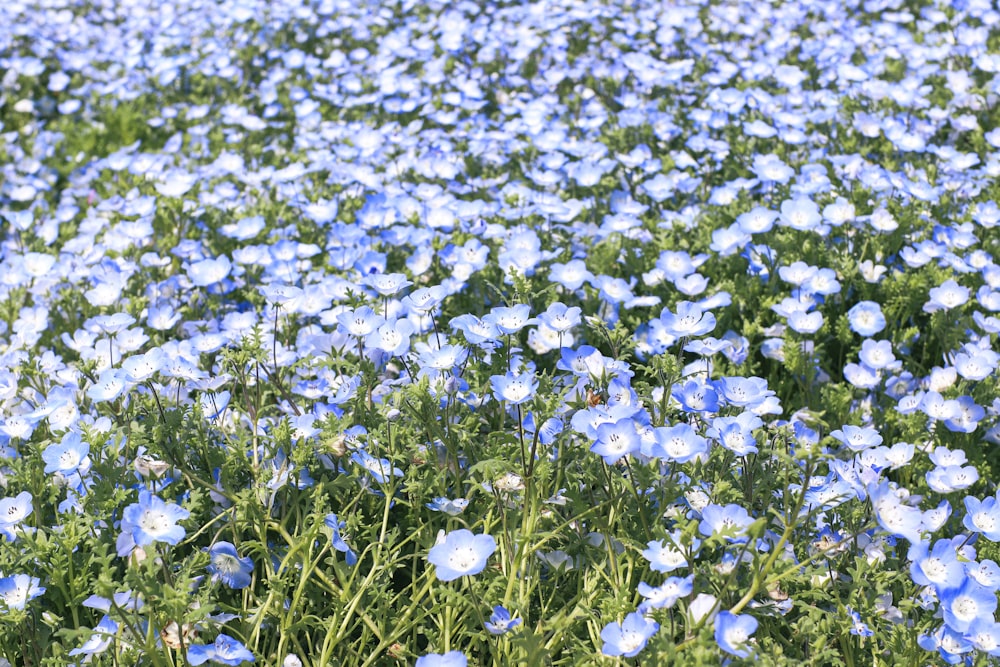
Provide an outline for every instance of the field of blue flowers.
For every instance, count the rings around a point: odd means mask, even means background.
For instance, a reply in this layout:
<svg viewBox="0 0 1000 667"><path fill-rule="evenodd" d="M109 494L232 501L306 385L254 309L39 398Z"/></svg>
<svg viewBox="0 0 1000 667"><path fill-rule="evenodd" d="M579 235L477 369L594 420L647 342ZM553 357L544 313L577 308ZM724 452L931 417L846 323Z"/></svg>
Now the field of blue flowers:
<svg viewBox="0 0 1000 667"><path fill-rule="evenodd" d="M620 665L989 665L1000 657L1000 390L1000 259L1000 14L990 0L178 0L3 0L0 16L0 665L19 667L243 665L305 666Z"/></svg>

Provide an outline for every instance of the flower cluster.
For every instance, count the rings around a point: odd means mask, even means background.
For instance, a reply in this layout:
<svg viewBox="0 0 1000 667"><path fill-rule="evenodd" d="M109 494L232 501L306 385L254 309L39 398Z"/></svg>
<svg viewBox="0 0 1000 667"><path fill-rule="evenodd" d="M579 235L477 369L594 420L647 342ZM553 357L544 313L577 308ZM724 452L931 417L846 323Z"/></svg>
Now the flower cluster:
<svg viewBox="0 0 1000 667"><path fill-rule="evenodd" d="M0 2L0 159L0 545L1 653L17 665L109 660L123 664L343 664L582 663L594 655L697 665L770 657L776 664L986 662L1000 656L1000 496L999 279L997 229L1000 224L1000 12L986 0L743 2L721 0L500 2L281 0L136 2Z"/></svg>

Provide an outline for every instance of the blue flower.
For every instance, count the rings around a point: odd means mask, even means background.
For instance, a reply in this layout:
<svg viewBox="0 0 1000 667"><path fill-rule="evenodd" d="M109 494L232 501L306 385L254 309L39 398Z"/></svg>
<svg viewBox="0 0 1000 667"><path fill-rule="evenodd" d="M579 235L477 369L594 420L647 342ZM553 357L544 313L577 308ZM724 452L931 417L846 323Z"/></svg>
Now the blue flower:
<svg viewBox="0 0 1000 667"><path fill-rule="evenodd" d="M693 379L686 382L682 385L676 384L672 387L671 396L678 401L685 412L694 412L698 413L717 412L719 408L718 395L714 387L700 380Z"/></svg>
<svg viewBox="0 0 1000 667"><path fill-rule="evenodd" d="M533 373L526 373L516 374L508 372L504 375L491 375L491 384L496 400L505 401L513 405L519 405L532 398L538 388L538 381Z"/></svg>
<svg viewBox="0 0 1000 667"><path fill-rule="evenodd" d="M874 429L870 427L862 427L851 425L845 425L840 429L830 432L830 436L835 438L841 442L853 452L860 452L870 448L879 446L883 441L882 436Z"/></svg>
<svg viewBox="0 0 1000 667"><path fill-rule="evenodd" d="M357 338L364 338L373 332L386 321L385 319L371 308L367 306L362 306L352 311L346 311L337 315L338 329L350 336Z"/></svg>
<svg viewBox="0 0 1000 667"><path fill-rule="evenodd" d="M331 529L331 543L334 549L345 554L346 563L350 566L356 565L358 559L357 555L346 542L341 535L341 530L346 527L346 523L339 520L336 514L327 514L324 520L325 525Z"/></svg>
<svg viewBox="0 0 1000 667"><path fill-rule="evenodd" d="M378 295L385 297L393 296L406 287L414 284L403 274L394 273L392 274L376 274L365 276L363 283L375 290Z"/></svg>
<svg viewBox="0 0 1000 667"><path fill-rule="evenodd" d="M537 319L530 316L530 306L526 304L519 304L509 307L494 307L482 320L495 326L501 333L510 335L516 333L524 327L528 325L537 324Z"/></svg>
<svg viewBox="0 0 1000 667"><path fill-rule="evenodd" d="M684 539L680 530L675 530L663 540L647 542L647 549L640 554L649 561L651 569L658 572L671 572L676 569L688 566L688 554L697 554L701 544L700 540L691 537L689 548L683 549Z"/></svg>
<svg viewBox="0 0 1000 667"><path fill-rule="evenodd" d="M489 556L493 554L497 547L496 542L493 537L487 534L476 535L466 529L459 529L449 533L429 551L428 560L431 564L436 566L436 575L439 580L448 582L467 575L476 575L485 568Z"/></svg>
<svg viewBox="0 0 1000 667"><path fill-rule="evenodd" d="M29 601L43 594L46 589L39 586L40 579L24 574L19 574L0 578L0 599L8 609L23 610Z"/></svg>
<svg viewBox="0 0 1000 667"><path fill-rule="evenodd" d="M175 546L185 535L185 529L176 523L191 516L189 511L173 503L168 504L147 490L141 490L139 496L139 501L128 506L124 510L118 542L118 556L128 556L136 546L145 546L155 542L164 542Z"/></svg>
<svg viewBox="0 0 1000 667"><path fill-rule="evenodd" d="M952 309L964 304L969 300L970 294L970 290L960 285L953 279L949 279L937 287L933 288L929 291L930 300L924 304L923 311L929 313Z"/></svg>
<svg viewBox="0 0 1000 667"><path fill-rule="evenodd" d="M626 417L611 423L602 423L596 428L597 439L589 450L601 456L606 464L613 465L626 456L638 452L640 448L640 438L635 425L635 421L630 417Z"/></svg>
<svg viewBox="0 0 1000 667"><path fill-rule="evenodd" d="M118 623L113 620L109 616L105 615L93 630L93 633L87 641L80 647L69 651L69 656L84 655L95 655L103 652L109 648L118 630Z"/></svg>
<svg viewBox="0 0 1000 667"><path fill-rule="evenodd" d="M862 336L868 337L880 332L885 328L887 323L879 304L871 301L861 301L852 307L847 314L850 329Z"/></svg>
<svg viewBox="0 0 1000 667"><path fill-rule="evenodd" d="M16 540L16 534L20 527L21 522L33 512L32 502L33 498L30 492L24 491L13 498L6 498L0 499L0 532L10 541Z"/></svg>
<svg viewBox="0 0 1000 667"><path fill-rule="evenodd" d="M988 654L992 656L1000 656L1000 623L995 622L992 618L986 617L974 620L965 634L965 636L977 650Z"/></svg>
<svg viewBox="0 0 1000 667"><path fill-rule="evenodd" d="M467 508L469 501L463 498L458 498L453 500L445 497L437 497L425 506L434 511L442 512L451 516L456 516L462 513Z"/></svg>
<svg viewBox="0 0 1000 667"><path fill-rule="evenodd" d="M357 450L351 454L351 460L362 467L373 476L378 484L386 484L394 477L402 477L404 474L402 470L393 466L388 459L374 457L365 450Z"/></svg>
<svg viewBox="0 0 1000 667"><path fill-rule="evenodd" d="M484 624L487 631L494 635L502 635L512 630L523 622L521 618L513 618L508 610L502 606L499 605L494 607L489 621Z"/></svg>
<svg viewBox="0 0 1000 667"><path fill-rule="evenodd" d="M254 567L252 560L248 557L240 557L233 544L223 541L213 545L208 551L211 560L208 569L213 581L221 581L232 589L243 589L250 585L251 577Z"/></svg>
<svg viewBox="0 0 1000 667"><path fill-rule="evenodd" d="M637 590L645 599L639 606L638 611L644 614L651 609L672 608L680 598L689 596L693 590L694 574L685 577L668 577L664 583L657 587L650 586L644 582L640 582Z"/></svg>
<svg viewBox="0 0 1000 667"><path fill-rule="evenodd" d="M626 616L622 623L611 622L603 628L600 635L603 642L602 653L609 656L622 656L628 658L638 655L645 647L650 639L660 628L659 624L647 618L638 612L632 612Z"/></svg>
<svg viewBox="0 0 1000 667"><path fill-rule="evenodd" d="M686 463L695 459L706 460L709 448L709 443L707 439L696 432L689 424L680 423L672 426L656 427L653 431L655 441L644 452L651 456L664 458L670 461L681 463Z"/></svg>
<svg viewBox="0 0 1000 667"><path fill-rule="evenodd" d="M87 388L87 395L93 402L102 402L115 400L124 393L128 385L126 377L126 372L120 369L109 368L101 372L96 383Z"/></svg>
<svg viewBox="0 0 1000 667"><path fill-rule="evenodd" d="M963 520L963 526L970 531L981 533L989 540L995 542L1000 541L1000 502L994 497L988 497L981 501L975 497L969 496L963 499L967 512Z"/></svg>
<svg viewBox="0 0 1000 667"><path fill-rule="evenodd" d="M728 611L720 611L716 618L714 636L717 643L723 651L740 658L748 658L751 654L751 650L745 646L758 627L758 621L750 615L735 615Z"/></svg>
<svg viewBox="0 0 1000 667"><path fill-rule="evenodd" d="M217 258L204 260L192 263L188 268L187 273L193 285L203 287L207 287L219 282L226 278L230 273L232 269L232 265L227 256L223 255Z"/></svg>
<svg viewBox="0 0 1000 667"><path fill-rule="evenodd" d="M850 634L863 637L868 637L873 636L874 633L867 624L862 621L859 612L855 611L851 607L847 607L846 610L851 620L852 626L850 630Z"/></svg>
<svg viewBox="0 0 1000 667"><path fill-rule="evenodd" d="M191 645L188 649L187 659L190 664L196 667L209 661L225 665L234 666L247 662L255 662L254 656L241 642L230 636L220 633L213 644L203 645Z"/></svg>
<svg viewBox="0 0 1000 667"><path fill-rule="evenodd" d="M903 504L890 487L889 481L883 481L880 485L870 484L868 490L876 520L881 527L892 535L905 538L913 544L921 542L921 535L923 528L923 516L920 509Z"/></svg>
<svg viewBox="0 0 1000 667"><path fill-rule="evenodd" d="M445 654L427 654L417 659L414 667L466 667L467 663L467 659L464 654L457 650L451 651Z"/></svg>
<svg viewBox="0 0 1000 667"><path fill-rule="evenodd" d="M89 443L83 440L79 433L73 432L68 432L59 443L53 444L46 448L42 453L42 458L46 465L43 471L47 474L58 472L66 477L82 469L86 470L90 466L89 453Z"/></svg>
<svg viewBox="0 0 1000 667"><path fill-rule="evenodd" d="M979 618L992 618L997 606L997 597L995 592L983 586L971 578L966 578L961 588L938 591L945 624L951 629L959 633L967 632L971 624Z"/></svg>
<svg viewBox="0 0 1000 667"><path fill-rule="evenodd" d="M763 421L751 412L745 411L734 417L718 417L712 420L711 427L705 432L708 436L714 438L725 448L740 456L745 456L758 451L757 442L753 435L753 431L763 426Z"/></svg>
<svg viewBox="0 0 1000 667"><path fill-rule="evenodd" d="M710 312L704 312L698 304L686 301L681 301L676 306L676 314L664 309L660 316L660 320L666 332L677 338L687 338L709 334L716 327L716 317Z"/></svg>
<svg viewBox="0 0 1000 667"><path fill-rule="evenodd" d="M735 504L729 504L725 506L714 504L709 504L702 511L702 520L699 524L699 531L702 535L709 536L721 535L730 543L743 543L748 540L747 529L753 524L754 520L743 506Z"/></svg>

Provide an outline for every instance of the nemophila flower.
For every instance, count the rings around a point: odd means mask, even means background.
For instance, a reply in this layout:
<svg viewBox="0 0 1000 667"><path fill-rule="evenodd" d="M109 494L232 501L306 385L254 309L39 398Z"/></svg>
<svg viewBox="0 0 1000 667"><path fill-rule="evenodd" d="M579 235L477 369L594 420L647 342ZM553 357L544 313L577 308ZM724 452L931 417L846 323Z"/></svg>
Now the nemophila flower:
<svg viewBox="0 0 1000 667"><path fill-rule="evenodd" d="M680 598L689 596L693 590L694 574L684 577L668 577L664 583L657 587L650 586L644 582L640 582L637 591L646 599L638 606L638 612L644 614L653 609L672 608Z"/></svg>
<svg viewBox="0 0 1000 667"><path fill-rule="evenodd" d="M602 630L600 636L603 641L602 654L609 656L621 656L627 658L635 657L644 649L648 642L659 630L659 624L637 612L632 612L620 623L613 622L606 625Z"/></svg>
<svg viewBox="0 0 1000 667"><path fill-rule="evenodd" d="M681 406L685 412L706 413L717 412L719 408L718 395L714 387L701 380L690 380L682 384L675 384L671 390L671 395Z"/></svg>
<svg viewBox="0 0 1000 667"><path fill-rule="evenodd" d="M119 628L119 624L108 616L104 615L98 625L93 628L93 633L87 641L80 647L69 651L69 656L83 655L90 656L96 655L104 652L109 648L117 633Z"/></svg>
<svg viewBox="0 0 1000 667"><path fill-rule="evenodd" d="M870 301L861 301L852 307L847 314L849 325L851 330L858 334L866 337L875 335L884 329L886 325L886 320L878 304Z"/></svg>
<svg viewBox="0 0 1000 667"><path fill-rule="evenodd" d="M413 284L404 274L392 273L394 274L377 274L365 276L362 282L373 289L379 295L383 297L389 297L398 293L403 289Z"/></svg>
<svg viewBox="0 0 1000 667"><path fill-rule="evenodd" d="M977 650L992 656L1000 656L1000 623L998 623L990 617L982 617L972 621L968 629L964 635L973 646Z"/></svg>
<svg viewBox="0 0 1000 667"><path fill-rule="evenodd" d="M678 530L671 533L665 540L647 542L647 548L640 553L650 564L651 569L658 572L671 572L677 569L688 566L688 554L697 554L700 548L701 542L695 538L691 538L691 543L686 549L683 544L681 532Z"/></svg>
<svg viewBox="0 0 1000 667"><path fill-rule="evenodd" d="M338 328L348 335L357 338L364 338L373 332L385 322L384 318L368 306L361 306L353 310L344 311L337 315Z"/></svg>
<svg viewBox="0 0 1000 667"><path fill-rule="evenodd" d="M428 561L436 567L436 575L439 580L449 582L463 576L479 574L485 567L489 556L493 554L497 547L495 539L487 534L476 535L465 528L450 532L442 538L439 534L439 542L428 552Z"/></svg>
<svg viewBox="0 0 1000 667"><path fill-rule="evenodd" d="M874 263L870 260L859 261L858 269L863 279L867 282L872 284L876 284L880 282L888 270L886 266Z"/></svg>
<svg viewBox="0 0 1000 667"><path fill-rule="evenodd" d="M774 395L774 391L768 389L766 380L758 377L747 377L738 376L734 377L723 377L716 385L726 403L733 406L752 409L760 405L768 398Z"/></svg>
<svg viewBox="0 0 1000 667"><path fill-rule="evenodd" d="M424 506L434 511L442 512L450 516L457 516L463 512L468 506L469 502L466 498L449 499L445 497L436 497L429 503Z"/></svg>
<svg viewBox="0 0 1000 667"><path fill-rule="evenodd" d="M959 588L942 590L938 591L945 624L951 629L959 633L967 632L972 622L979 618L991 618L997 607L997 597L995 592L981 585L973 579L967 577Z"/></svg>
<svg viewBox="0 0 1000 667"><path fill-rule="evenodd" d="M943 625L931 635L922 634L917 637L917 644L926 651L937 651L947 664L960 664L963 660L962 655L969 652L973 649L972 643L965 638L963 633L959 633Z"/></svg>
<svg viewBox="0 0 1000 667"><path fill-rule="evenodd" d="M859 353L860 360L867 366L873 369L881 369L890 367L896 361L890 340L876 341L872 339L867 339L862 342L862 347Z"/></svg>
<svg viewBox="0 0 1000 667"><path fill-rule="evenodd" d="M655 428L653 433L654 439L645 453L649 456L662 458L679 463L686 463L695 459L707 460L709 445L708 440L696 432L689 424L680 423L673 426Z"/></svg>
<svg viewBox="0 0 1000 667"><path fill-rule="evenodd" d="M962 353L955 356L953 363L956 371L962 378L978 382L984 380L988 377L996 370L997 364L995 353L984 353L970 354Z"/></svg>
<svg viewBox="0 0 1000 667"><path fill-rule="evenodd" d="M874 635L874 633L867 624L863 622L859 613L847 606L846 610L851 621L851 625L850 634L863 637L869 637Z"/></svg>
<svg viewBox="0 0 1000 667"><path fill-rule="evenodd" d="M923 305L923 311L929 313L956 308L964 304L969 300L970 290L960 285L954 279L949 279L937 287L931 289L929 295L931 299Z"/></svg>
<svg viewBox="0 0 1000 667"><path fill-rule="evenodd" d="M212 576L212 581L220 581L230 588L237 590L245 588L250 585L254 566L252 560L248 557L240 557L234 545L228 542L222 541L216 543L208 549L210 561L207 569Z"/></svg>
<svg viewBox="0 0 1000 667"><path fill-rule="evenodd" d="M710 428L706 431L706 435L716 440L725 448L740 456L745 456L758 451L757 442L753 435L753 431L763 426L763 421L751 412L747 411L735 417L717 417L712 420Z"/></svg>
<svg viewBox="0 0 1000 667"><path fill-rule="evenodd" d="M822 315L819 311L807 312L800 311L791 313L787 319L789 328L803 335L810 335L816 333L823 326L824 320Z"/></svg>
<svg viewBox="0 0 1000 667"><path fill-rule="evenodd" d="M0 425L0 433L10 438L25 439L30 438L37 424L40 420L37 416L26 414L21 415L14 415L6 418Z"/></svg>
<svg viewBox="0 0 1000 667"><path fill-rule="evenodd" d="M780 225L803 231L812 230L822 223L822 217L818 205L807 197L798 197L793 200L786 200L782 202L780 209L781 213L778 220Z"/></svg>
<svg viewBox="0 0 1000 667"><path fill-rule="evenodd" d="M1000 542L1000 504L996 497L987 497L981 501L975 497L967 496L964 501L967 512L963 520L963 526L970 531L983 534L989 541Z"/></svg>
<svg viewBox="0 0 1000 667"><path fill-rule="evenodd" d="M762 155L758 154L754 156L751 169L757 178L764 182L771 182L781 184L785 184L795 175L795 171L792 169L776 155L772 154Z"/></svg>
<svg viewBox="0 0 1000 667"><path fill-rule="evenodd" d="M659 318L665 331L676 338L686 338L704 335L711 332L716 327L716 317L710 312L706 312L697 304L686 301L681 301L676 306L676 314L664 309Z"/></svg>
<svg viewBox="0 0 1000 667"><path fill-rule="evenodd" d="M232 265L228 257L223 255L216 258L212 258L192 263L187 269L187 273L192 284L198 287L207 287L220 282L229 276L232 269Z"/></svg>
<svg viewBox="0 0 1000 667"><path fill-rule="evenodd" d="M701 510L702 519L699 524L699 532L706 536L720 536L730 543L743 543L748 541L747 531L754 522L753 518L741 505L731 504L723 506L715 504L710 504Z"/></svg>
<svg viewBox="0 0 1000 667"><path fill-rule="evenodd" d="M101 372L101 373L96 383L92 384L87 390L87 395L93 402L102 402L113 401L123 394L128 386L128 383L125 370L115 368L109 368Z"/></svg>
<svg viewBox="0 0 1000 667"><path fill-rule="evenodd" d="M957 400L951 399L947 399L936 391L928 391L921 396L918 409L933 420L940 421L957 418L960 408ZM939 463L935 461L938 465L950 465L947 463ZM965 463L964 459L961 463Z"/></svg>
<svg viewBox="0 0 1000 667"><path fill-rule="evenodd" d="M929 453L928 457L932 463L939 467L950 466L959 466L967 462L967 456L964 450L958 449L950 449L944 446L937 446Z"/></svg>
<svg viewBox="0 0 1000 667"><path fill-rule="evenodd" d="M419 315L425 316L431 314L442 302L447 294L445 289L440 285L435 285L430 287L422 287L413 291L402 300L403 304L411 311Z"/></svg>
<svg viewBox="0 0 1000 667"><path fill-rule="evenodd" d="M411 337L415 331L415 326L408 320L390 320L381 325L365 337L365 344L368 348L380 350L391 356L403 356L410 349Z"/></svg>
<svg viewBox="0 0 1000 667"><path fill-rule="evenodd" d="M740 615L725 611L720 611L715 619L714 636L719 647L726 653L742 658L747 658L752 654L752 650L747 645L758 626L758 621L752 616L745 614Z"/></svg>
<svg viewBox="0 0 1000 667"><path fill-rule="evenodd" d="M24 573L0 578L0 600L9 609L23 610L28 602L42 595L47 589L39 586L40 580Z"/></svg>
<svg viewBox="0 0 1000 667"><path fill-rule="evenodd" d="M164 367L168 360L167 355L161 347L155 347L143 354L132 355L122 361L121 368L125 373L125 377L129 382L140 383L152 379L154 375Z"/></svg>
<svg viewBox="0 0 1000 667"><path fill-rule="evenodd" d="M592 283L595 279L593 274L588 270L584 261L579 259L575 259L565 263L554 263L549 266L548 278L550 282L556 283L570 291L575 291L581 288L585 282Z"/></svg>
<svg viewBox="0 0 1000 667"><path fill-rule="evenodd" d="M459 651L455 650L444 654L429 654L419 657L415 663L415 667L467 667L467 659L465 655Z"/></svg>
<svg viewBox="0 0 1000 667"><path fill-rule="evenodd" d="M876 447L882 444L883 440L876 430L870 427L862 427L851 425L844 425L842 428L831 432L830 435L838 440L854 452L860 452L873 447Z"/></svg>
<svg viewBox="0 0 1000 667"><path fill-rule="evenodd" d="M953 415L950 419L946 419L944 423L946 428L950 431L964 433L973 433L977 428L979 423L985 416L985 411L983 407L978 405L970 396L959 396L955 401L958 409L953 411Z"/></svg>
<svg viewBox="0 0 1000 667"><path fill-rule="evenodd" d="M121 523L121 532L118 539L118 556L127 556L138 546L144 546L157 542L163 542L175 546L185 535L185 529L177 523L190 517L190 512L176 504L165 502L145 489L140 492L138 502L127 506L124 511Z"/></svg>
<svg viewBox="0 0 1000 667"><path fill-rule="evenodd" d="M513 618L510 612L504 607L499 605L494 607L489 620L485 623L485 627L490 634L497 635L502 635L509 632L522 623L522 618Z"/></svg>
<svg viewBox="0 0 1000 667"><path fill-rule="evenodd" d="M225 665L234 666L247 662L255 662L255 658L252 652L236 639L223 633L216 637L214 644L200 645L192 645L188 647L187 660L191 665L196 666L203 664L209 661Z"/></svg>
<svg viewBox="0 0 1000 667"><path fill-rule="evenodd" d="M581 323L581 308L576 306L570 307L560 302L554 302L542 313L537 318L540 323L559 333L565 333Z"/></svg>
<svg viewBox="0 0 1000 667"><path fill-rule="evenodd" d="M564 423L558 418L552 417L543 422L538 432L538 438L540 443L545 445L552 444L556 438L564 429ZM530 413L524 417L524 425L525 431L534 435L536 430L534 415Z"/></svg>
<svg viewBox="0 0 1000 667"><path fill-rule="evenodd" d="M352 566L356 564L358 559L357 555L344 539L341 534L341 530L346 527L346 522L340 521L336 514L330 513L324 519L324 524L331 529L331 546L336 550L345 554L345 560L348 566Z"/></svg>
<svg viewBox="0 0 1000 667"><path fill-rule="evenodd" d="M739 226L741 230L748 234L760 234L765 233L771 230L779 215L777 212L761 207L756 207L750 211L742 214L737 217L736 222Z"/></svg>
<svg viewBox="0 0 1000 667"><path fill-rule="evenodd" d="M796 286L800 286L812 279L818 273L818 268L807 264L801 261L797 261L788 266L782 266L778 268L778 275L784 281Z"/></svg>
<svg viewBox="0 0 1000 667"><path fill-rule="evenodd" d="M893 491L886 480L879 484L870 483L867 490L877 522L885 530L893 535L907 539L912 544L921 542L921 533L923 529L923 516L919 509L905 505Z"/></svg>
<svg viewBox="0 0 1000 667"><path fill-rule="evenodd" d="M517 374L509 372L502 376L498 375L491 376L491 384L496 400L505 401L513 405L520 405L533 397L538 388L538 381L534 374L529 372Z"/></svg>
<svg viewBox="0 0 1000 667"><path fill-rule="evenodd" d="M491 349L499 344L501 333L495 324L469 314L465 314L451 319L448 325L455 331L460 331L469 343L484 349Z"/></svg>
<svg viewBox="0 0 1000 667"><path fill-rule="evenodd" d="M606 464L613 465L625 456L633 454L639 451L641 443L634 419L630 417L626 417L613 422L600 424L596 429L596 442L590 447L590 451L602 456Z"/></svg>
<svg viewBox="0 0 1000 667"><path fill-rule="evenodd" d="M380 484L385 484L389 482L392 477L402 477L404 474L402 470L393 466L391 462L387 459L375 457L362 448L354 451L350 457L353 462L359 465L363 468Z"/></svg>
<svg viewBox="0 0 1000 667"><path fill-rule="evenodd" d="M495 326L500 333L510 335L516 333L526 326L535 324L539 321L530 315L530 306L526 304L518 304L511 307L495 307L483 317L483 320Z"/></svg>
<svg viewBox="0 0 1000 667"><path fill-rule="evenodd" d="M973 466L946 465L936 467L926 473L925 478L930 488L939 493L949 493L966 489L979 480L979 471Z"/></svg>
<svg viewBox="0 0 1000 667"><path fill-rule="evenodd" d="M15 540L22 521L33 512L32 502L33 498L29 491L23 491L15 497L0 499L0 533L11 541Z"/></svg>
<svg viewBox="0 0 1000 667"><path fill-rule="evenodd" d="M46 465L43 471L47 474L57 472L65 476L71 475L79 470L85 471L90 467L89 452L89 443L83 440L79 433L68 432L59 443L55 443L46 448L42 453L42 458Z"/></svg>
<svg viewBox="0 0 1000 667"><path fill-rule="evenodd" d="M914 445L909 443L901 442L895 444L888 448L885 455L887 463L892 470L898 469L904 466L912 460L916 449Z"/></svg>

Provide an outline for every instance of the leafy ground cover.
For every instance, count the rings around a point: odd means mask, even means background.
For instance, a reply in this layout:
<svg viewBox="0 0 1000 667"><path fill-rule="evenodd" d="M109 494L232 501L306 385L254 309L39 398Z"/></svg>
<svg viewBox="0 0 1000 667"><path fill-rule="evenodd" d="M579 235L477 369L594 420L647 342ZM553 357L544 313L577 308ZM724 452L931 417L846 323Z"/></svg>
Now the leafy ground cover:
<svg viewBox="0 0 1000 667"><path fill-rule="evenodd" d="M14 665L484 665L741 664L803 665L991 664L999 654L1000 528L998 389L1000 169L1000 15L988 0L479 2L9 0L0 4L0 534L0 663Z"/></svg>

